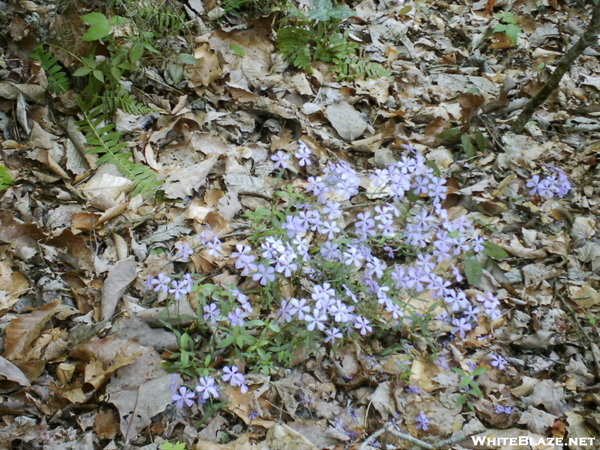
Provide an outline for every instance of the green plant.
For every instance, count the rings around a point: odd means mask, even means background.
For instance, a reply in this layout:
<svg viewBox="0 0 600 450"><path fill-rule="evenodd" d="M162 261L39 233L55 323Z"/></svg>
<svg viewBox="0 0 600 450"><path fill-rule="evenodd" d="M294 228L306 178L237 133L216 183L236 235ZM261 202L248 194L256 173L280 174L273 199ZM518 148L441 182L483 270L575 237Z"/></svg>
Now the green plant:
<svg viewBox="0 0 600 450"><path fill-rule="evenodd" d="M458 374L461 378L459 384L459 389L461 389L461 394L458 398L456 403L457 407L461 407L466 402L467 406L472 410L475 410L472 402L468 401L469 396L475 396L479 398L483 398L483 394L476 381L476 377L486 372L487 368L479 366L471 373L467 373L463 370L459 368L453 368L452 370Z"/></svg>
<svg viewBox="0 0 600 450"><path fill-rule="evenodd" d="M522 29L517 25L516 19L514 13L505 11L494 15L495 17L504 22L504 24L497 24L490 34L504 33L511 39L514 45L517 45L518 39L518 35L522 33Z"/></svg>
<svg viewBox="0 0 600 450"><path fill-rule="evenodd" d="M160 450L186 450L186 446L185 443L182 443L178 441L174 444L167 441L167 442L164 443L160 445Z"/></svg>
<svg viewBox="0 0 600 450"><path fill-rule="evenodd" d="M72 76L87 77L87 85L77 100L82 112L83 119L77 123L83 133L90 148L87 152L100 155L98 164L109 162L114 164L122 174L134 182L133 194L141 193L147 197L153 195L162 182L156 179L156 175L150 167L133 162L132 153L125 150L129 144L122 141L122 133L115 131L115 125L107 123L117 108L132 114L146 114L156 110L139 103L131 93L126 92L121 82L125 73L138 68L144 51L151 46L141 43L135 43L128 45L112 37L115 27L122 25L127 20L119 16L109 19L101 13L91 13L81 19L92 25L83 38L88 41L108 39L109 58L97 58L92 55L81 58L83 65ZM42 68L46 71L52 93L59 94L68 91L71 87L67 74L52 54L40 46L32 54L32 58L40 62Z"/></svg>
<svg viewBox="0 0 600 450"><path fill-rule="evenodd" d="M0 191L5 189L9 187L14 184L14 181L11 175L8 170L4 165L0 165Z"/></svg>
<svg viewBox="0 0 600 450"><path fill-rule="evenodd" d="M305 14L294 6L288 6L286 16L281 20L277 38L277 45L286 60L295 67L300 68L311 74L313 61L321 61L333 64L333 68L339 79L347 79L388 76L392 74L380 65L358 57L357 53L359 45L349 39L348 32L343 32L340 26L342 21L353 16L353 11L345 6L335 6L331 0L314 0L314 7Z"/></svg>

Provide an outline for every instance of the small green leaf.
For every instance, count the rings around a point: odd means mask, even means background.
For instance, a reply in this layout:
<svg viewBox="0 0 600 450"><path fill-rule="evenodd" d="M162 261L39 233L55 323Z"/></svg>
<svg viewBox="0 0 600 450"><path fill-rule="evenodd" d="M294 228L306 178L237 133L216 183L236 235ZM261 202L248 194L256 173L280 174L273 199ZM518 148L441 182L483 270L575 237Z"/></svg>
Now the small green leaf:
<svg viewBox="0 0 600 450"><path fill-rule="evenodd" d="M175 83L179 83L183 78L184 70L182 66L171 63L170 63L168 67L169 73L171 77Z"/></svg>
<svg viewBox="0 0 600 450"><path fill-rule="evenodd" d="M475 130L475 139L478 149L483 152L486 148L486 140L485 136L481 131L477 130L476 132Z"/></svg>
<svg viewBox="0 0 600 450"><path fill-rule="evenodd" d="M81 17L82 21L90 25L95 26L102 26L109 25L109 21L104 14L96 12L92 13L90 13L85 15Z"/></svg>
<svg viewBox="0 0 600 450"><path fill-rule="evenodd" d="M120 16L115 16L110 19L110 23L113 27L115 26L119 26L125 24L128 20L127 18Z"/></svg>
<svg viewBox="0 0 600 450"><path fill-rule="evenodd" d="M84 76L89 74L89 73L93 70L88 67L82 67L78 69L77 70L73 75L74 76Z"/></svg>
<svg viewBox="0 0 600 450"><path fill-rule="evenodd" d="M235 335L231 334L230 333L227 337L220 342L218 343L217 348L222 348L232 345L235 340Z"/></svg>
<svg viewBox="0 0 600 450"><path fill-rule="evenodd" d="M131 63L134 64L138 62L141 58L143 56L144 48L142 45L133 45L129 53L129 58Z"/></svg>
<svg viewBox="0 0 600 450"><path fill-rule="evenodd" d="M466 277L467 281L472 285L477 285L481 282L482 276L482 269L481 264L478 260L473 258L470 258L464 261L464 270Z"/></svg>
<svg viewBox="0 0 600 450"><path fill-rule="evenodd" d="M355 15L355 13L349 8L345 6L338 6L329 11L329 17L335 19L340 20L344 20L351 17Z"/></svg>
<svg viewBox="0 0 600 450"><path fill-rule="evenodd" d="M88 29L82 38L82 40L87 42L101 39L109 35L112 30L112 26L108 23L100 25L95 25Z"/></svg>
<svg viewBox="0 0 600 450"><path fill-rule="evenodd" d="M509 254L503 249L496 244L492 242L484 242L483 244L485 248L484 253L488 256L495 259L504 259L508 258Z"/></svg>
<svg viewBox="0 0 600 450"><path fill-rule="evenodd" d="M330 19L329 13L333 9L333 5L331 0L313 0L313 8L309 12L309 17L313 20L320 21L324 22Z"/></svg>
<svg viewBox="0 0 600 450"><path fill-rule="evenodd" d="M402 8L398 13L399 16L403 16L409 13L412 9L412 7L410 6L406 6Z"/></svg>
<svg viewBox="0 0 600 450"><path fill-rule="evenodd" d="M461 137L462 146L465 153L468 158L471 158L475 156L475 150L473 145L470 140L469 136L467 134L463 134Z"/></svg>
<svg viewBox="0 0 600 450"><path fill-rule="evenodd" d="M518 42L518 36L522 31L519 27L513 24L509 24L510 25L507 25L505 33L513 42L516 46Z"/></svg>
<svg viewBox="0 0 600 450"><path fill-rule="evenodd" d="M472 373L473 376L477 376L481 375L486 372L487 369L484 367L477 367Z"/></svg>
<svg viewBox="0 0 600 450"><path fill-rule="evenodd" d="M491 34L495 34L505 32L507 27L505 26L507 25L498 24L500 25L496 25L496 26L491 32Z"/></svg>
<svg viewBox="0 0 600 450"><path fill-rule="evenodd" d="M117 79L117 81L121 79L122 75L121 71L116 67L112 67L111 70L111 74L116 81Z"/></svg>
<svg viewBox="0 0 600 450"><path fill-rule="evenodd" d="M246 56L246 52L244 48L236 44L232 43L230 46L231 51L238 56L242 57Z"/></svg>
<svg viewBox="0 0 600 450"><path fill-rule="evenodd" d="M104 82L104 74L99 70L93 70L93 72L92 73L95 78L102 82Z"/></svg>
<svg viewBox="0 0 600 450"><path fill-rule="evenodd" d="M196 65L200 64L200 61L193 56L193 55L185 53L182 53L178 55L178 61L184 64L191 65Z"/></svg>

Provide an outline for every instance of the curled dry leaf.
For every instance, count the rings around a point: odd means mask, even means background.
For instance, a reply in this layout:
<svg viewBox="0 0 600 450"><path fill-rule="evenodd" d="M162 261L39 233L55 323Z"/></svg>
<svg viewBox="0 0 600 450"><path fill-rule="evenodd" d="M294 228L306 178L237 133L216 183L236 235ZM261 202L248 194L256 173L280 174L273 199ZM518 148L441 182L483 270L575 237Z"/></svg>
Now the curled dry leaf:
<svg viewBox="0 0 600 450"><path fill-rule="evenodd" d="M2 356L12 361L24 358L32 343L39 335L46 322L61 310L61 299L57 299L39 308L35 309L30 314L23 314L11 321L6 331L5 350Z"/></svg>
<svg viewBox="0 0 600 450"><path fill-rule="evenodd" d="M16 366L6 359L0 356L0 375L10 381L16 382L22 386L26 387L30 387L29 381L23 372Z"/></svg>

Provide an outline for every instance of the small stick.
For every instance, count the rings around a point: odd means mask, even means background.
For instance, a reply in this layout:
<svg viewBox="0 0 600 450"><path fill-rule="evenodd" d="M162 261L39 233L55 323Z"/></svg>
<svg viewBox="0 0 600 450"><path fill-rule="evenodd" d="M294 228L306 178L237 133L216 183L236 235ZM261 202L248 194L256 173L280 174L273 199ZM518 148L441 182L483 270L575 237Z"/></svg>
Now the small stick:
<svg viewBox="0 0 600 450"><path fill-rule="evenodd" d="M460 435L432 444L416 438L411 435L399 432L394 429L394 425L387 425L387 426L379 430L366 439L360 447L359 450L367 450L369 444L381 435L387 432L403 440L410 442L428 450L440 449L444 447L461 441L471 436L479 433L484 430L478 431L468 435Z"/></svg>

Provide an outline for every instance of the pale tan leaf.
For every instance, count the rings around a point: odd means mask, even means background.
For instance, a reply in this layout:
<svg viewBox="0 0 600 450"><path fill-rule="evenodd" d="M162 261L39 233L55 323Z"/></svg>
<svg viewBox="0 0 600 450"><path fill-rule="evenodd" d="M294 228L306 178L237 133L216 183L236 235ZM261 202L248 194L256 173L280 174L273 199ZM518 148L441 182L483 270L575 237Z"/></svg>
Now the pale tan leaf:
<svg viewBox="0 0 600 450"><path fill-rule="evenodd" d="M110 271L102 287L102 314L103 320L112 317L118 302L129 285L136 278L136 263L132 260L125 260L117 263Z"/></svg>
<svg viewBox="0 0 600 450"><path fill-rule="evenodd" d="M2 356L10 360L15 360L24 358L31 344L39 335L46 322L59 312L61 303L60 299L57 299L39 308L35 309L30 313L21 315L17 318L13 319L7 328L6 333L5 350Z"/></svg>
<svg viewBox="0 0 600 450"><path fill-rule="evenodd" d="M26 387L30 387L29 381L23 372L16 366L6 359L0 356L0 375L8 380L19 383L22 386Z"/></svg>
<svg viewBox="0 0 600 450"><path fill-rule="evenodd" d="M368 125L359 112L354 109L351 105L346 102L341 102L328 106L324 114L343 140L351 141L362 135Z"/></svg>

